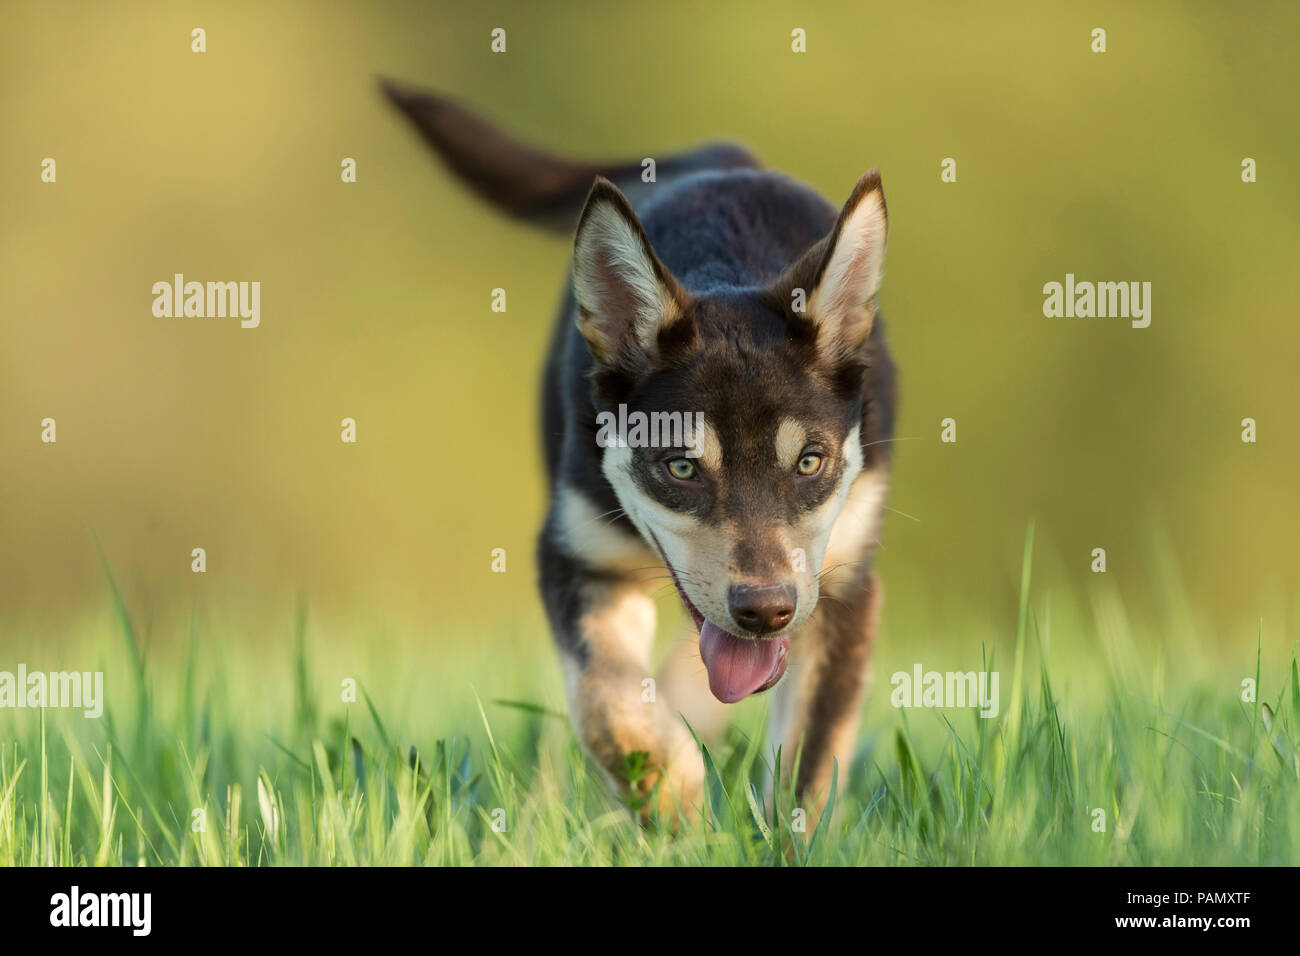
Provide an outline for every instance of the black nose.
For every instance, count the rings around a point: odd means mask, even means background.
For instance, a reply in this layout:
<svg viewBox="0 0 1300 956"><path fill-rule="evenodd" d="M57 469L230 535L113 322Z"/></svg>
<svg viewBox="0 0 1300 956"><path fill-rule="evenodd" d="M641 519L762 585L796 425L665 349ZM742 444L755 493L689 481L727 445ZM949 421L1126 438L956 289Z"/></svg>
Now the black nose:
<svg viewBox="0 0 1300 956"><path fill-rule="evenodd" d="M746 630L758 634L767 634L780 631L793 619L798 594L793 584L787 583L765 585L733 585L728 591L728 609L733 619Z"/></svg>

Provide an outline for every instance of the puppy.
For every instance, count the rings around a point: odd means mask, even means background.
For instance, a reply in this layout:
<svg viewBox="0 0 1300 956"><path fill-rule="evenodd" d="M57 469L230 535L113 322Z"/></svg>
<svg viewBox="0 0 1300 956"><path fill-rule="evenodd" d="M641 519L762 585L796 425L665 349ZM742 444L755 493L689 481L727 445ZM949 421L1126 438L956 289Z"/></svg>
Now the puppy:
<svg viewBox="0 0 1300 956"><path fill-rule="evenodd" d="M465 184L497 208L519 219L574 235L572 270L544 366L542 438L551 502L537 545L541 595L563 666L572 721L583 744L617 790L646 814L688 811L700 804L703 760L681 715L705 734L720 727L719 709L759 692L772 691L772 732L802 805L820 810L827 798L834 760L848 770L881 598L872 564L884 507L895 401L895 378L877 302L887 235L886 205L878 172L864 174L839 210L813 190L761 166L737 145L717 144L659 161L601 164L567 161L522 145L446 98L384 82L384 91ZM692 630L653 682L650 657L656 619L651 591L667 579L677 590Z"/></svg>

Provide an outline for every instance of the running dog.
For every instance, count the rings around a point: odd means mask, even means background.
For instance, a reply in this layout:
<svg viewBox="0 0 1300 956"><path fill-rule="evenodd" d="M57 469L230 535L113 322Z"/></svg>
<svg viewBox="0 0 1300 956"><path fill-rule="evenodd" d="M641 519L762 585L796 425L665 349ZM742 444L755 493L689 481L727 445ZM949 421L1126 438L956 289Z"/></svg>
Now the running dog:
<svg viewBox="0 0 1300 956"><path fill-rule="evenodd" d="M384 81L383 90L458 177L489 204L520 220L573 235L572 271L544 365L541 432L550 487L550 507L538 544L540 591L562 662L572 720L579 739L618 791L646 814L692 810L700 801L705 766L683 716L704 737L722 726L721 706L771 689L772 734L800 801L821 811L835 764L848 771L882 593L872 565L884 508L895 403L895 375L877 302L887 235L887 212L879 174L867 171L839 210L813 190L773 171L736 145L715 144L662 160L605 164L569 161L523 145L447 98ZM649 681L655 618L651 589L671 580L694 627L671 654L656 684ZM647 442L624 423L638 418L675 425Z"/></svg>

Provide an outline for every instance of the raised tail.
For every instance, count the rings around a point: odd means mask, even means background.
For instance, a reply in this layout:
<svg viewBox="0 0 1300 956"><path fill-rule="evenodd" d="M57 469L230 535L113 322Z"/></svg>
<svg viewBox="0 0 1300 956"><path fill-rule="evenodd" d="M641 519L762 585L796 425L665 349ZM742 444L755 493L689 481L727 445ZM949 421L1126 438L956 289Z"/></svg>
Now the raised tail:
<svg viewBox="0 0 1300 956"><path fill-rule="evenodd" d="M585 199L597 175L613 181L635 206L641 192L650 185L642 182L643 165L639 160L617 163L578 162L551 155L518 142L454 101L433 93L412 89L388 80L380 80L383 92L407 117L455 174L481 198L510 216L556 232L570 232L574 227ZM760 167L758 161L747 151L732 143L715 143L660 160L656 158L657 184L692 172Z"/></svg>

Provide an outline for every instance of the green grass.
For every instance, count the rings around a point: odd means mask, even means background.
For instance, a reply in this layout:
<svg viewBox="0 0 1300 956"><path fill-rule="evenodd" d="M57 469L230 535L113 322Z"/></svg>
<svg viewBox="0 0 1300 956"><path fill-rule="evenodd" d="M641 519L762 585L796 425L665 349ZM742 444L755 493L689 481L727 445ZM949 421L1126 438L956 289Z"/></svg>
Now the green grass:
<svg viewBox="0 0 1300 956"><path fill-rule="evenodd" d="M82 670L87 656L103 661L109 703L100 721L67 711L0 711L0 865L74 865L961 864L1292 864L1300 847L1299 671L1295 660L1257 632L1248 653L1209 654L1190 634L1137 635L1113 596L1097 598L1093 615L1053 613L1048 598L1032 592L1026 546L1018 620L965 641L964 669L996 668L996 646L1009 651L999 717L982 720L969 710L896 710L889 705L889 672L943 658L938 648L908 640L903 621L886 628L858 754L837 782L833 816L797 828L788 786L769 800L766 781L774 756L761 731L765 702L746 704L724 741L706 751L708 781L704 813L675 833L663 825L642 826L610 796L577 745L558 705L554 665L543 642L502 635L503 654L481 635L435 648L383 634L316 641L304 613L284 639L250 646L192 623L186 638L151 653L109 575L113 616L60 652ZM362 674L355 702L342 701L339 674ZM1258 681L1259 702L1241 701L1244 678Z"/></svg>

